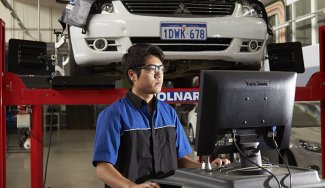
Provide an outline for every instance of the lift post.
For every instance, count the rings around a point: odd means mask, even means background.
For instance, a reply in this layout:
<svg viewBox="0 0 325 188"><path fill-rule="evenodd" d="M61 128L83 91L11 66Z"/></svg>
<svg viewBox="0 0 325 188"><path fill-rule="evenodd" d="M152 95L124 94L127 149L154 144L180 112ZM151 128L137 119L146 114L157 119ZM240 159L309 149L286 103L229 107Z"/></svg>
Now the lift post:
<svg viewBox="0 0 325 188"><path fill-rule="evenodd" d="M6 186L6 131L5 106L3 102L3 74L5 70L4 64L5 66L5 23L0 18L0 124L1 122L0 129L0 188L5 188Z"/></svg>
<svg viewBox="0 0 325 188"><path fill-rule="evenodd" d="M42 112L42 105L49 104L66 104L70 105L87 104L110 104L122 97L127 91L127 89L114 89L66 90L40 89L30 89L26 87L18 76L12 73L5 71L5 23L0 19L0 73L1 71L0 80L0 132L0 188L6 188L6 130L5 107L8 105L31 105L33 110L32 115L32 121L31 130L33 134L31 138L31 166L31 188L42 188L43 174L43 144L39 141L43 139ZM321 122L322 156L325 156L325 136L325 91L324 87L325 83L324 56L323 58L324 48L325 27L321 27L319 33L320 37L320 71L314 74L310 79L306 87L296 87L296 101L308 101L321 100ZM163 92L198 92L199 88L181 88L177 89L163 89ZM325 158L322 157L322 178L325 179ZM192 103L198 101L191 101Z"/></svg>

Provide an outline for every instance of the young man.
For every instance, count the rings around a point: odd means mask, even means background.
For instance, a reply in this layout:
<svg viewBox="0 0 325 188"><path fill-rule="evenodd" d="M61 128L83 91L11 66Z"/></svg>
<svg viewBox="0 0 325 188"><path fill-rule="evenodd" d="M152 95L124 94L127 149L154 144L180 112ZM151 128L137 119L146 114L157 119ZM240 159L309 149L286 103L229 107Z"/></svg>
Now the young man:
<svg viewBox="0 0 325 188"><path fill-rule="evenodd" d="M123 56L122 63L125 66L127 78L132 87L124 97L109 106L98 115L97 127L94 148L94 155L93 164L96 168L97 175L105 184L111 187L131 188L152 187L160 187L155 183L145 181L155 178L161 178L172 174L175 169L185 167L201 167L200 163L185 156L191 152L190 146L181 124L174 109L167 104L158 100L154 95L161 91L164 76L163 53L159 47L148 44L138 44L129 48L128 53ZM223 164L229 164L228 160L217 159L212 163Z"/></svg>

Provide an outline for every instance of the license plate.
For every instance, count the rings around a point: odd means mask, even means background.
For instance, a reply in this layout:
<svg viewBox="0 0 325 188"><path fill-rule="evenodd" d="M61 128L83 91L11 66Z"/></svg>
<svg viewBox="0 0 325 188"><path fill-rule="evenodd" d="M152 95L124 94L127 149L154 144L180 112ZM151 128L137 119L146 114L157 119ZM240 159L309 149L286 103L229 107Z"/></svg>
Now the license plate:
<svg viewBox="0 0 325 188"><path fill-rule="evenodd" d="M160 27L161 35L161 39L164 40L206 40L207 36L206 24L204 23L161 23Z"/></svg>

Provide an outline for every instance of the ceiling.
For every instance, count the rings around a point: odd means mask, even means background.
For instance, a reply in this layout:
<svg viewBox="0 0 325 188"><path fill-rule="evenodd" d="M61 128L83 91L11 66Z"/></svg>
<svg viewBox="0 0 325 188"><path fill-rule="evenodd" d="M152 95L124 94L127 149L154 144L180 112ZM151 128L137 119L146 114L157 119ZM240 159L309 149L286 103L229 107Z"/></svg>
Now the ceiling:
<svg viewBox="0 0 325 188"><path fill-rule="evenodd" d="M63 9L65 6L65 4L57 3L56 0L39 0L41 6L46 6L59 9ZM32 4L37 6L38 2L38 0L16 0L17 2L21 2L27 4Z"/></svg>

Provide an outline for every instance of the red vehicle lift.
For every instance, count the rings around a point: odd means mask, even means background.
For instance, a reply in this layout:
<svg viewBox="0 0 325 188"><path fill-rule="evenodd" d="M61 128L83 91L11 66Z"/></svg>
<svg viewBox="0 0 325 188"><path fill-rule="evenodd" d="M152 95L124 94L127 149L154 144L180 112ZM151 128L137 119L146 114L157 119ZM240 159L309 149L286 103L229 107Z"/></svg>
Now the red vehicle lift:
<svg viewBox="0 0 325 188"><path fill-rule="evenodd" d="M110 104L125 95L126 89L71 90L37 89L30 89L26 87L18 76L9 72L5 72L5 23L0 19L0 91L0 119L1 123L0 128L0 188L6 188L6 121L5 110L8 105L32 105L32 120L31 131L34 136L31 139L31 148L30 152L31 158L30 164L31 170L31 188L43 188L43 144L37 140L42 140L43 136L42 115L42 105L49 104L66 104L70 105L93 104ZM314 74L310 79L306 87L296 87L296 101L321 101L321 130L322 156L324 157L325 150L325 78L324 61L325 27L321 27L319 32L320 54L320 71ZM197 88L176 88L172 89L163 89L163 92L196 92L200 90ZM323 157L322 160L322 178L325 179L325 158Z"/></svg>

